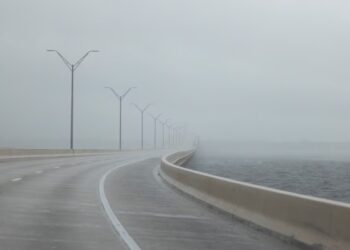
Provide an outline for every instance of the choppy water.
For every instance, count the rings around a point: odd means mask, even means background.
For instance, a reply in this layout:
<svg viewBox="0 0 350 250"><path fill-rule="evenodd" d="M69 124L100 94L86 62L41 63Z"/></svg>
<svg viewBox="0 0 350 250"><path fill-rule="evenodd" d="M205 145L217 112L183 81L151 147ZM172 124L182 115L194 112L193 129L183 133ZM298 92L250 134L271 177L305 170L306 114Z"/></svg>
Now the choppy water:
<svg viewBox="0 0 350 250"><path fill-rule="evenodd" d="M199 151L187 165L186 167L197 170L224 177L283 190L304 194L350 203L350 161L324 160L298 159L294 158L290 159L269 157L253 158L222 155L218 156L205 154Z"/></svg>

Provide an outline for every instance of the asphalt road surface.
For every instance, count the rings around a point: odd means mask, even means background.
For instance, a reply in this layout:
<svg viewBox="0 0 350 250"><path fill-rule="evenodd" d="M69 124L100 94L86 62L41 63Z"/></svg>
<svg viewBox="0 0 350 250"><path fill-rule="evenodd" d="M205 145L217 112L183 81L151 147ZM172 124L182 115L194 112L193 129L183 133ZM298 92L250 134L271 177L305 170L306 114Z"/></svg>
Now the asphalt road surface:
<svg viewBox="0 0 350 250"><path fill-rule="evenodd" d="M161 152L128 152L124 153L71 157L0 160L0 250L39 250L60 249L64 250L147 249L153 250L182 249L194 249L281 250L293 250L298 248L227 217L217 213L173 189L163 182L157 174Z"/></svg>

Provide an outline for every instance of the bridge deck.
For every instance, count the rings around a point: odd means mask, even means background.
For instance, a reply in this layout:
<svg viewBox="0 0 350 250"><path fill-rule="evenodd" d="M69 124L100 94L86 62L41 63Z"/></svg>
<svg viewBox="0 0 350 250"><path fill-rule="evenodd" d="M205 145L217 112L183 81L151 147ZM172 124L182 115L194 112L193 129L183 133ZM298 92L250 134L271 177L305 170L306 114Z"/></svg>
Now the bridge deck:
<svg viewBox="0 0 350 250"><path fill-rule="evenodd" d="M114 212L130 234L142 249L199 249L203 250L222 249L257 250L293 250L298 248L290 245L262 232L256 230L243 223L233 220L227 216L220 214L182 194L165 184L157 174L157 168L159 163L159 159L154 159L131 165L129 167L119 169L111 174L106 183L106 190L112 207Z"/></svg>
<svg viewBox="0 0 350 250"><path fill-rule="evenodd" d="M50 249L83 250L128 249L119 234L113 232L112 223L103 209L101 194L101 181L105 175L103 190L111 209L124 228L141 249L227 249L252 250L267 249L290 250L298 248L286 244L281 241L214 212L189 198L177 192L161 181L154 171L159 163L159 154L137 152L125 154L20 160L0 160L0 249L9 250L46 250ZM105 173L118 166L127 163L131 164L117 169L106 176ZM138 163L131 163L145 157L151 159Z"/></svg>

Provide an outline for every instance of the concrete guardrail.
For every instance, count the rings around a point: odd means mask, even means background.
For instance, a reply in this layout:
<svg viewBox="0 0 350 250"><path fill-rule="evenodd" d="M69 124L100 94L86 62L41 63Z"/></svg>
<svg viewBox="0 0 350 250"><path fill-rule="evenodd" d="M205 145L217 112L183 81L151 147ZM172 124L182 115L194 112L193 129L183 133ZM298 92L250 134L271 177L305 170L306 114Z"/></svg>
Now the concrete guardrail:
<svg viewBox="0 0 350 250"><path fill-rule="evenodd" d="M161 176L172 185L198 199L231 214L262 227L282 235L296 240L319 249L346 250L350 250L350 204L328 200L274 189L233 180L212 175L188 169L181 167L181 165L191 158L195 151L185 151L166 156L162 160L160 170Z"/></svg>
<svg viewBox="0 0 350 250"><path fill-rule="evenodd" d="M72 151L73 150L65 149L8 149L0 148L0 159L15 158L24 158L47 157L52 157L73 156L92 155L105 154L120 153L120 151L114 150L110 150L88 149L80 149ZM134 150L123 150L123 153L127 152L131 152Z"/></svg>
<svg viewBox="0 0 350 250"><path fill-rule="evenodd" d="M32 155L51 154L63 154L82 153L90 153L109 152L116 152L116 150L98 150L82 149L71 151L73 150L65 149L0 149L0 155L8 156L9 155Z"/></svg>

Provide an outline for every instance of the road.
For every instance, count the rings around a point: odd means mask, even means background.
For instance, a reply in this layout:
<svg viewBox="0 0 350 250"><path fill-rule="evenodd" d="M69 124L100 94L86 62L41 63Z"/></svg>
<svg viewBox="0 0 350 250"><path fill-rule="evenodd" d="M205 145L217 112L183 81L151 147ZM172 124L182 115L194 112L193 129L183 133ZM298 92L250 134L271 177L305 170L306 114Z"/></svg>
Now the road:
<svg viewBox="0 0 350 250"><path fill-rule="evenodd" d="M144 249L201 249L279 250L283 249L290 250L299 249L280 240L218 213L187 197L167 185L157 174L161 152L129 152L125 153L71 157L0 160L0 250L34 250L63 249L67 250Z"/></svg>

